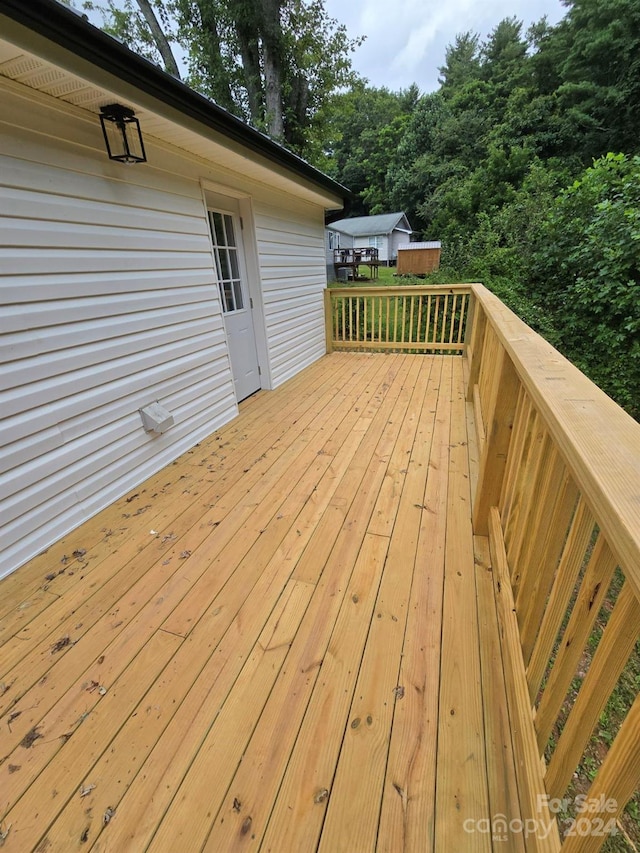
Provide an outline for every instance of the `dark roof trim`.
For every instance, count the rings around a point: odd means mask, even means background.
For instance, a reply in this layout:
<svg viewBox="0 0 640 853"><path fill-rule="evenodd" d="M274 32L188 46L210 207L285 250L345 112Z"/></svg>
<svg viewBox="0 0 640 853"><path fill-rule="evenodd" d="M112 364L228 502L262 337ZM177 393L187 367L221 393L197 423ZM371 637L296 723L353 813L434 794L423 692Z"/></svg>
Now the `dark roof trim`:
<svg viewBox="0 0 640 853"><path fill-rule="evenodd" d="M0 13L119 78L197 122L298 175L345 201L351 197L350 191L274 141L157 67L90 23L75 11L54 0L0 0Z"/></svg>

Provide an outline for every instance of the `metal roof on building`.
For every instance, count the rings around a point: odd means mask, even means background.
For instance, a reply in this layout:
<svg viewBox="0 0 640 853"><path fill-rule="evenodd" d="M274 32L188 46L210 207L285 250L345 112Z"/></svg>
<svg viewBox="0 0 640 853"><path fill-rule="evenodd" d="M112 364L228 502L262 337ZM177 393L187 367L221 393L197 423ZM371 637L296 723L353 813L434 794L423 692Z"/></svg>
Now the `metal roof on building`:
<svg viewBox="0 0 640 853"><path fill-rule="evenodd" d="M413 242L409 244L398 247L398 251L405 250L428 249L441 249L441 241L428 241L426 242Z"/></svg>
<svg viewBox="0 0 640 853"><path fill-rule="evenodd" d="M356 217L339 220L331 223L330 229L351 236L368 236L389 234L396 229L412 234L411 228L404 212L396 212L387 214Z"/></svg>

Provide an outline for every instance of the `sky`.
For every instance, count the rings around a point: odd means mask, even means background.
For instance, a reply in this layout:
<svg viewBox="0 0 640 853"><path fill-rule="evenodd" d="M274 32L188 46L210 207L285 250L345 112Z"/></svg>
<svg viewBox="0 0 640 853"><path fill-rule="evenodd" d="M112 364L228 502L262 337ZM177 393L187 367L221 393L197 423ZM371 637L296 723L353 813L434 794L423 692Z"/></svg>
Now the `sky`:
<svg viewBox="0 0 640 853"><path fill-rule="evenodd" d="M503 18L514 16L523 22L525 31L531 24L546 15L550 24L556 24L568 10L559 0L324 0L325 10L346 27L351 38L366 35L366 40L352 55L353 68L375 86L397 91L416 83L422 93L438 89L438 69L444 64L446 47L454 42L456 34L468 31L478 33L483 41ZM102 20L99 11L88 12L90 21L100 27ZM107 6L103 0L93 0L96 6ZM73 5L81 9L82 0L73 0ZM176 56L181 64L180 51L176 48Z"/></svg>
<svg viewBox="0 0 640 853"><path fill-rule="evenodd" d="M415 82L423 93L438 89L438 68L444 64L446 46L453 43L457 33L469 31L479 34L483 40L503 18L514 16L523 22L525 31L531 24L546 15L550 24L556 24L568 10L557 0L452 0L331 0L325 0L325 8L330 16L345 24L351 37L366 35L366 41L352 56L353 67L375 87L384 86L393 91L406 88Z"/></svg>

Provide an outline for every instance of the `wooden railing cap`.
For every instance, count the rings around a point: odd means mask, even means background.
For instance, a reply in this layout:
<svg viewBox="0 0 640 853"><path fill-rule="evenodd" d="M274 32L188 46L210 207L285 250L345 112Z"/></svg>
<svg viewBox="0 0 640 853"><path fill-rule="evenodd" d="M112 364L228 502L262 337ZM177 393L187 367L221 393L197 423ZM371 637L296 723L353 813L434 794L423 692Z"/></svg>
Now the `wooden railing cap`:
<svg viewBox="0 0 640 853"><path fill-rule="evenodd" d="M480 284L473 284L471 289L484 311L487 319L510 357L524 387L546 423L550 433L626 576L633 586L636 595L640 598L640 425L550 344L525 324L493 294Z"/></svg>

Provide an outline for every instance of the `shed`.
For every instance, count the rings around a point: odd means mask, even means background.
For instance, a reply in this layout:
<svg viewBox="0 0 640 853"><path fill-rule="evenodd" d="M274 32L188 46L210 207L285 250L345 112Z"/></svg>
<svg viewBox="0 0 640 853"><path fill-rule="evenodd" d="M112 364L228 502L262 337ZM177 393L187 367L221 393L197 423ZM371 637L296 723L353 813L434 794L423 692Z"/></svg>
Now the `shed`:
<svg viewBox="0 0 640 853"><path fill-rule="evenodd" d="M397 265L397 275L426 275L438 269L440 261L441 241L430 241L428 242L417 242L404 246L399 247Z"/></svg>
<svg viewBox="0 0 640 853"><path fill-rule="evenodd" d="M323 291L326 285L324 226L326 211L342 209L349 192L313 167L131 51L56 0L4 0L0 9L1 240L0 271L2 386L0 390L0 510L3 550L2 577L236 416L239 401L259 389L273 389L325 354ZM132 110L140 123L148 162L128 165L108 159L99 117L102 108L114 103Z"/></svg>
<svg viewBox="0 0 640 853"><path fill-rule="evenodd" d="M334 221L328 227L329 233L326 244L333 249L377 249L379 262L389 265L395 262L399 247L409 244L412 230L404 211L395 213L347 218Z"/></svg>

